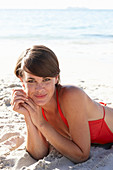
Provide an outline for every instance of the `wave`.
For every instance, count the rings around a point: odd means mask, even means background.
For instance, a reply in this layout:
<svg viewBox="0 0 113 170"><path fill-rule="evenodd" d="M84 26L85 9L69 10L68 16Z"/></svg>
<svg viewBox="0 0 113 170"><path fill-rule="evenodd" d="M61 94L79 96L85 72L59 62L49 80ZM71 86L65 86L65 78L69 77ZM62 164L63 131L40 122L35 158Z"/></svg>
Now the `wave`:
<svg viewBox="0 0 113 170"><path fill-rule="evenodd" d="M76 30L87 29L93 26L69 26L69 29L72 30Z"/></svg>
<svg viewBox="0 0 113 170"><path fill-rule="evenodd" d="M48 40L68 40L79 39L83 39L87 38L88 39L92 38L96 39L94 38L105 39L113 39L113 34L74 34L76 35L70 34L69 35L63 34L57 34L59 35L51 34L32 34L34 35L30 34L26 35L27 34L16 35L12 35L13 34L9 35L0 35L0 39L3 40L8 40L6 39L14 40L18 39L16 40L26 39L24 40L29 39L33 39Z"/></svg>
<svg viewBox="0 0 113 170"><path fill-rule="evenodd" d="M101 38L113 38L113 35L111 34L82 34L82 36L86 37L90 37Z"/></svg>
<svg viewBox="0 0 113 170"><path fill-rule="evenodd" d="M43 40L68 40L75 39L75 37L68 35L67 36L63 35L36 35L38 34L34 35L26 35L22 34L24 35L12 35L4 36L0 35L0 40L24 40L22 39L27 40L34 39L38 40L36 39Z"/></svg>

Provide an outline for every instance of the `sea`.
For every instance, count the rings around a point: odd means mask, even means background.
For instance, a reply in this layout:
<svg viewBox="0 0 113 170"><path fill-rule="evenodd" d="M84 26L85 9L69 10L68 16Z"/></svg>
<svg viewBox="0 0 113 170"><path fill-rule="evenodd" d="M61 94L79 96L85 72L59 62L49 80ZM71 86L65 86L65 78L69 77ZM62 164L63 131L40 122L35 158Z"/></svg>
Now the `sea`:
<svg viewBox="0 0 113 170"><path fill-rule="evenodd" d="M73 82L76 78L85 79L89 76L92 78L100 77L104 78L106 75L109 79L113 79L113 16L113 10L103 9L72 8L65 9L0 9L0 75L4 77L4 74L14 74L13 72L17 59L23 50L32 46L41 44L46 46L50 48L54 51L58 58L60 63L61 73L63 80Z"/></svg>

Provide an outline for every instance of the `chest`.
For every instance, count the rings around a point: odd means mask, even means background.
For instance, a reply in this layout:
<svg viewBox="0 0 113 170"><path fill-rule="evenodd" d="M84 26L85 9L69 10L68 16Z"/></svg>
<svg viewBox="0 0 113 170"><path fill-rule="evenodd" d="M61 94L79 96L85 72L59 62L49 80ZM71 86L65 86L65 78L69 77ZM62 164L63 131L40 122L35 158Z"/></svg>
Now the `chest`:
<svg viewBox="0 0 113 170"><path fill-rule="evenodd" d="M64 122L61 117L58 111L57 113L53 114L49 115L51 114L47 114L45 115L48 122L55 130L63 136L69 139L71 138L70 135L69 129Z"/></svg>

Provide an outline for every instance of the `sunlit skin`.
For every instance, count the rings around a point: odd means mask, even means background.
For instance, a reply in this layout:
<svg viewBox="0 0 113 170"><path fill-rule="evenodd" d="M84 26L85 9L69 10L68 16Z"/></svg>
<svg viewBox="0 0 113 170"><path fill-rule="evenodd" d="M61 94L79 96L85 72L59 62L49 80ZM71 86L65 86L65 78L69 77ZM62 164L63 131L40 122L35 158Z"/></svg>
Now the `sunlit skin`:
<svg viewBox="0 0 113 170"><path fill-rule="evenodd" d="M14 89L12 95L11 101L12 109L17 112L23 115L25 120L27 133L26 148L30 155L37 160L41 159L48 155L51 145L64 156L75 163L85 162L90 156L90 151L91 143L105 144L113 141L113 108L101 105L101 104L91 99L83 90L78 87L70 85L63 85L59 84L60 71L59 64L57 57L51 49L42 45L36 45L32 47L27 49L22 53L18 59L14 70L15 74L21 81L23 87L19 89Z"/></svg>
<svg viewBox="0 0 113 170"><path fill-rule="evenodd" d="M36 159L40 159L47 155L49 150L49 143L55 147L59 152L71 160L77 163L82 162L88 159L90 151L90 145L91 143L90 138L90 134L88 121L102 119L103 117L103 107L98 103L94 101L83 91L75 86L63 86L59 85L57 86L58 92L59 103L62 111L68 122L69 128L66 127L59 114L57 106L56 95L56 88L55 84L56 84L58 80L58 76L53 78L49 77L39 77L29 73L24 72L24 76L20 78L23 85L24 90L22 89L16 89L13 91L11 103L14 111L18 112L24 115L27 128L27 142L26 147L29 153ZM105 106L106 117L105 115L105 120L109 128L113 133L113 109ZM48 121L45 120L42 114L42 108L43 108L45 112L46 117Z"/></svg>
<svg viewBox="0 0 113 170"><path fill-rule="evenodd" d="M29 97L39 106L43 106L50 102L51 99L55 91L55 84L57 83L58 79L58 77L53 78L51 77L46 77L44 78L32 75L32 74L25 72L24 71L24 75L23 79L21 79L25 90L28 97Z"/></svg>

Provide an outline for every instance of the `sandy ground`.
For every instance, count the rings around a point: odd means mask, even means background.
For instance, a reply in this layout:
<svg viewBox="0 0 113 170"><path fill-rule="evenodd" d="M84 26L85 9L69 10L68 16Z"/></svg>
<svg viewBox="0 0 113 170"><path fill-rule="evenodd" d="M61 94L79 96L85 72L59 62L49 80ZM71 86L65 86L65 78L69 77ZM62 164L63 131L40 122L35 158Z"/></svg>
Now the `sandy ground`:
<svg viewBox="0 0 113 170"><path fill-rule="evenodd" d="M13 111L10 105L11 93L13 88L19 88L21 87L19 83L15 77L14 77L6 76L8 77L1 78L0 81L0 169L10 169L15 170L19 169L26 170L73 170L77 169L82 170L112 170L113 168L113 149L112 145L109 149L107 147L107 149L100 147L92 146L89 160L83 163L77 164L75 164L63 156L52 147L48 156L38 161L37 161L30 157L30 155L25 151L26 133L26 128L23 116ZM94 81L93 79L89 81L87 80L79 79L77 80L76 81L76 85L83 89L87 92L89 96L97 101L103 101L109 105L110 106L112 106L113 98L112 96L113 92L113 88L112 84L107 82L106 84L97 80Z"/></svg>

